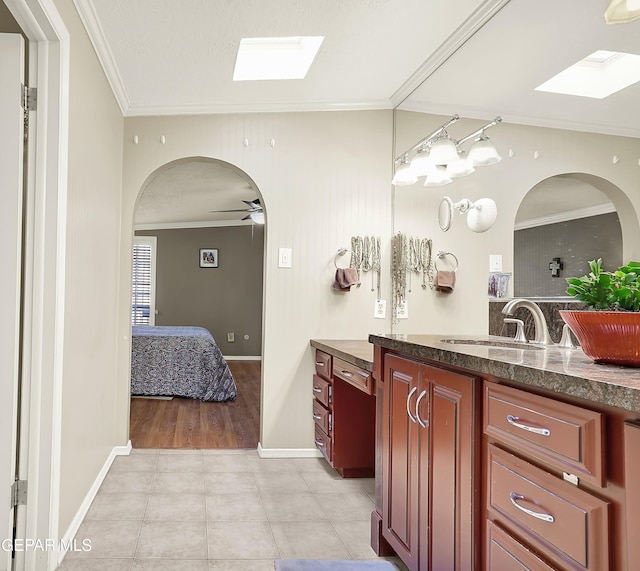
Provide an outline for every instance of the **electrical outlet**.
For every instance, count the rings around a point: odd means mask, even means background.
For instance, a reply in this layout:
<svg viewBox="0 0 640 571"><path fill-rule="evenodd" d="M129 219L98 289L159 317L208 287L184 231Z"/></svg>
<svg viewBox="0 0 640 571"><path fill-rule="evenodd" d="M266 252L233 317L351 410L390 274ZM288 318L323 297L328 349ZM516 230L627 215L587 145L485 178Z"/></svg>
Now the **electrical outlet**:
<svg viewBox="0 0 640 571"><path fill-rule="evenodd" d="M489 270L492 272L502 272L502 255L493 255L493 254L489 256Z"/></svg>
<svg viewBox="0 0 640 571"><path fill-rule="evenodd" d="M407 319L408 317L408 301L406 300L402 300L398 305L396 309L396 318L399 319Z"/></svg>
<svg viewBox="0 0 640 571"><path fill-rule="evenodd" d="M279 248L279 268L292 268L292 248Z"/></svg>
<svg viewBox="0 0 640 571"><path fill-rule="evenodd" d="M384 319L386 316L386 300L377 300L375 301L374 310L374 318Z"/></svg>
<svg viewBox="0 0 640 571"><path fill-rule="evenodd" d="M235 336L234 332L228 332L227 335L227 341L230 342L234 342L235 340Z"/></svg>

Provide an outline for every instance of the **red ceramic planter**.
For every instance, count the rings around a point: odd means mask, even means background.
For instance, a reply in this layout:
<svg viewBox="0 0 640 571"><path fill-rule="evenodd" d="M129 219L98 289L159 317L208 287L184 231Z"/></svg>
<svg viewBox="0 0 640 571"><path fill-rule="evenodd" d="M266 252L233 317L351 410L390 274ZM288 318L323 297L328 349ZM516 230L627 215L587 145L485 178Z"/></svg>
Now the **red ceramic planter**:
<svg viewBox="0 0 640 571"><path fill-rule="evenodd" d="M597 363L603 363L621 365L633 367L640 367L640 312L588 311L578 311L560 310L560 314L563 320L568 324L580 343L583 352Z"/></svg>

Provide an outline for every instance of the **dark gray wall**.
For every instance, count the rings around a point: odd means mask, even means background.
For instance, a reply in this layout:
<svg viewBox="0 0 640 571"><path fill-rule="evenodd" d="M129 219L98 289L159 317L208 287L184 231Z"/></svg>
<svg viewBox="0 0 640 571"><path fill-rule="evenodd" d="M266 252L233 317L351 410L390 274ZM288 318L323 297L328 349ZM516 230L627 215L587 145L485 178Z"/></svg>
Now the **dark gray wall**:
<svg viewBox="0 0 640 571"><path fill-rule="evenodd" d="M610 213L570 221L514 231L514 297L543 296L565 296L567 286L565 278L582 276L589 272L588 261L602 257L604 269L613 270L622 265L622 233L617 213ZM555 257L560 257L564 265L559 278L552 278L549 263Z"/></svg>
<svg viewBox="0 0 640 571"><path fill-rule="evenodd" d="M142 231L136 231L136 235L157 236L156 283L156 325L188 325L205 327L210 331L224 354L231 356L261 356L263 259L264 241L264 226L248 226ZM218 248L219 261L218 268L199 268L199 252L200 248ZM235 333L235 343L227 342L227 332ZM244 340L244 335L249 335L249 340Z"/></svg>

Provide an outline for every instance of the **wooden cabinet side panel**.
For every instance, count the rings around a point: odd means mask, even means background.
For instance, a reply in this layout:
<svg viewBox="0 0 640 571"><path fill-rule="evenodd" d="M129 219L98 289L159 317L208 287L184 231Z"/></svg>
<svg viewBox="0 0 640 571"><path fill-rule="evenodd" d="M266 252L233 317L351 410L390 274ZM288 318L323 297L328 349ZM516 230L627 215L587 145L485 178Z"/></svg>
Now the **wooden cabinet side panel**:
<svg viewBox="0 0 640 571"><path fill-rule="evenodd" d="M637 479L640 472L640 422L634 421L626 421L624 425L624 453L626 500L625 505L626 512L627 562L640 562L640 519L640 488L637 484Z"/></svg>

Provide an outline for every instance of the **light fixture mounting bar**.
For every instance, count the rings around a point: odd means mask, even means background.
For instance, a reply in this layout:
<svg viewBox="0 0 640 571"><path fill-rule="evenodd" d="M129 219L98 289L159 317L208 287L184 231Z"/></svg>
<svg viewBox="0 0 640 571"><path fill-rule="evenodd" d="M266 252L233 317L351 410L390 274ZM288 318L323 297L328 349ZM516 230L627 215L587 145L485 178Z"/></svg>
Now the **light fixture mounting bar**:
<svg viewBox="0 0 640 571"><path fill-rule="evenodd" d="M397 157L396 156L395 162L396 162L406 157L411 153L415 151L427 143L432 139L438 136L450 126L459 120L460 116L456 114L451 117L451 119L442 125L429 135L423 138L410 148Z"/></svg>
<svg viewBox="0 0 640 571"><path fill-rule="evenodd" d="M457 146L461 145L465 142L479 135L482 135L486 129L497 125L502 121L502 117L498 116L492 121L486 125L463 138L457 141L456 144Z"/></svg>

